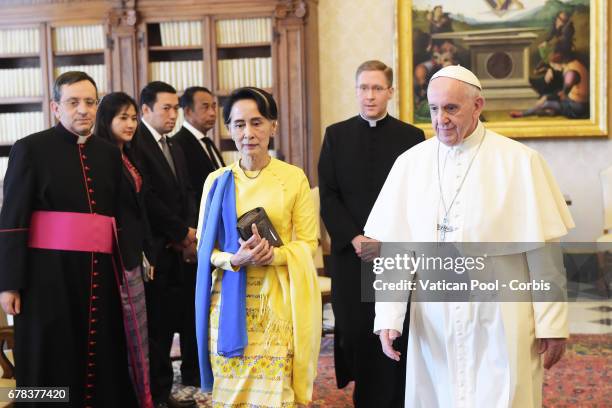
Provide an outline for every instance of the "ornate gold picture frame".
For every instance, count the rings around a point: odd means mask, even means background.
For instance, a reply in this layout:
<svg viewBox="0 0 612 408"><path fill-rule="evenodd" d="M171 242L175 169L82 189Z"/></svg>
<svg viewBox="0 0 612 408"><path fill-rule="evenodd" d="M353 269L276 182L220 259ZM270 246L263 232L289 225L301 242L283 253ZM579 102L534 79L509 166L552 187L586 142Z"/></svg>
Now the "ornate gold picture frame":
<svg viewBox="0 0 612 408"><path fill-rule="evenodd" d="M486 103L483 118L489 128L506 136L519 138L562 137L599 137L608 135L611 115L609 82L612 76L607 62L611 49L609 28L612 19L607 0L467 0L460 2L448 0L397 0L397 42L399 106L400 118L424 129L428 135L432 134L426 97L427 82L435 71L446 65L458 63L471 69L481 80Z"/></svg>

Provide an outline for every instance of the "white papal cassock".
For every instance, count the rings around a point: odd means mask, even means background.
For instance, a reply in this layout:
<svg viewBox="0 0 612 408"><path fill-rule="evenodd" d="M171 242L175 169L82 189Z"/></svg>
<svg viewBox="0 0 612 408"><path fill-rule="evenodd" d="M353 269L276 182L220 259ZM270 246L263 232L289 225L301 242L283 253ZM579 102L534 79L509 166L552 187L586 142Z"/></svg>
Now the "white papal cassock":
<svg viewBox="0 0 612 408"><path fill-rule="evenodd" d="M447 209L459 188L459 193L448 215L448 224L453 229L444 236L446 242L493 242L542 243L563 237L574 224L562 195L545 162L539 153L522 144L487 130L479 123L477 129L458 146L448 147L432 138L407 151L397 159L376 202L365 227L365 235L384 242L437 242L441 237L436 225L441 224L446 212L440 198L437 164ZM406 407L510 407L525 408L541 406L543 372L541 358L537 351L535 338L560 338L568 336L567 317L567 304L559 302L537 303L501 303L487 302L451 303L413 302L411 306L409 342L407 358ZM496 268L510 271L519 279L530 280L535 272L534 263L538 262L538 249L520 253L501 253L487 260ZM374 332L384 329L401 330L406 308L406 303L377 302ZM461 183L473 157L473 163L462 187Z"/></svg>

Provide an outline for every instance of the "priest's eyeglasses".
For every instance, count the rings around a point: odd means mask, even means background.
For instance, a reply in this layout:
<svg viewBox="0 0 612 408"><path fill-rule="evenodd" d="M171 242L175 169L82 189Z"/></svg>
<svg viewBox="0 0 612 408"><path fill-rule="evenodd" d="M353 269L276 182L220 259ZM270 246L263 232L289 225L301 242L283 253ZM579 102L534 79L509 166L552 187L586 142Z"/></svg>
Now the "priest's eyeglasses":
<svg viewBox="0 0 612 408"><path fill-rule="evenodd" d="M370 91L375 94L379 94L389 89L389 87L384 87L376 85L371 87L366 85L360 85L356 87L358 95L359 94L365 94L369 92Z"/></svg>
<svg viewBox="0 0 612 408"><path fill-rule="evenodd" d="M81 101L83 101L86 107L92 109L90 108L95 108L98 104L99 101L97 99L89 98L82 99L76 98L70 98L60 102L67 108L72 109L76 109L81 103Z"/></svg>

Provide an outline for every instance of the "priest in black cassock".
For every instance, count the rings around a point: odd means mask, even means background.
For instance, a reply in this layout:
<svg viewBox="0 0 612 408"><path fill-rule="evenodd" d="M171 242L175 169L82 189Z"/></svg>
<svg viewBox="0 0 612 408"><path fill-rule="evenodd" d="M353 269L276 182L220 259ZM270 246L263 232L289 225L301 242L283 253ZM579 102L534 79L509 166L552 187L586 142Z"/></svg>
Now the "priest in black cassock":
<svg viewBox="0 0 612 408"><path fill-rule="evenodd" d="M405 383L405 356L398 362L392 361L381 352L379 338L373 333L374 303L361 302L361 244L371 241L362 233L369 214L392 166L398 156L425 139L423 131L390 116L387 112L387 105L393 94L393 70L380 61L365 61L356 71L356 92L361 114L330 126L326 130L318 167L321 204L321 215L331 238L330 270L332 281L332 303L335 320L334 350L336 375L338 387L343 388L351 381L355 381L353 400L356 408L403 408ZM407 347L407 326L402 335L395 343L399 349Z"/></svg>
<svg viewBox="0 0 612 408"><path fill-rule="evenodd" d="M123 277L112 248L116 242L113 230L113 217L117 215L122 166L120 152L117 147L91 134L96 115L97 91L94 80L83 72L72 71L60 75L55 82L51 108L59 123L50 129L30 135L16 142L11 150L4 185L4 203L0 216L0 302L6 313L14 315L15 333L15 372L18 387L69 387L70 407L138 407L128 372L128 360L118 284Z"/></svg>
<svg viewBox="0 0 612 408"><path fill-rule="evenodd" d="M195 193L196 205L200 204L204 182L209 173L225 165L220 152L207 134L216 125L217 111L217 105L214 95L206 87L193 86L185 90L179 101L184 113L184 120L182 128L171 138L183 149L191 183Z"/></svg>

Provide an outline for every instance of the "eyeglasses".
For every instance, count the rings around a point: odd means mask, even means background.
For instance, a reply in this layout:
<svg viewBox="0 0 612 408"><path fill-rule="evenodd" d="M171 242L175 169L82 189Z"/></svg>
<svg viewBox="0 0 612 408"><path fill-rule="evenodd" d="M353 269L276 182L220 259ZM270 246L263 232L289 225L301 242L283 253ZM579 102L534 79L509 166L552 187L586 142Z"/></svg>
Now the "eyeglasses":
<svg viewBox="0 0 612 408"><path fill-rule="evenodd" d="M375 94L379 94L389 89L389 87L384 87L376 85L371 87L366 85L361 85L356 87L358 95L359 94L365 94L369 92L370 90Z"/></svg>
<svg viewBox="0 0 612 408"><path fill-rule="evenodd" d="M76 98L70 98L60 102L61 103L67 108L71 109L75 109L80 105L82 100L84 102L86 107L92 109L90 108L95 108L98 104L99 101L97 99L89 98L82 99Z"/></svg>

